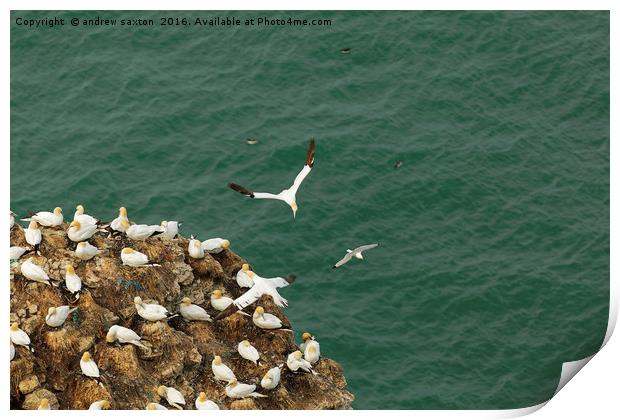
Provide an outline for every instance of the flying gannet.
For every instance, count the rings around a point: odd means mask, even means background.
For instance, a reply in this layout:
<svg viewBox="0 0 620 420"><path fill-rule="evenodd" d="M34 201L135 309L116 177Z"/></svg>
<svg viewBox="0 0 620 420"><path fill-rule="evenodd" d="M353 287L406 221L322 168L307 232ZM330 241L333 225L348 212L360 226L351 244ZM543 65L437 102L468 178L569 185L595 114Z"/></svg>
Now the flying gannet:
<svg viewBox="0 0 620 420"><path fill-rule="evenodd" d="M29 249L17 246L14 246L10 247L10 260L17 260L28 251L30 251Z"/></svg>
<svg viewBox="0 0 620 420"><path fill-rule="evenodd" d="M144 303L140 297L136 296L134 299L134 304L137 312L139 316L146 320L154 322L164 319L168 316L168 310L164 307L158 304L152 304Z"/></svg>
<svg viewBox="0 0 620 420"><path fill-rule="evenodd" d="M162 405L157 403L151 402L146 405L146 410L169 410L164 406Z"/></svg>
<svg viewBox="0 0 620 420"><path fill-rule="evenodd" d="M150 237L165 231L165 229L158 225L154 225L136 224L130 226L128 220L122 220L121 223L125 230L127 237L133 240L137 241L141 241L145 240Z"/></svg>
<svg viewBox="0 0 620 420"><path fill-rule="evenodd" d="M309 143L305 164L303 168L296 177L292 186L284 190L277 194L254 192L234 183L229 183L229 187L234 190L251 198L264 199L274 199L286 202L292 208L294 219L298 208L296 201L296 194L302 182L310 172L314 164L315 150L315 142L313 137Z"/></svg>
<svg viewBox="0 0 620 420"><path fill-rule="evenodd" d="M42 238L42 234L37 222L33 220L34 221L30 221L28 228L24 229L25 238L27 243L32 246L33 246L35 251L38 251Z"/></svg>
<svg viewBox="0 0 620 420"><path fill-rule="evenodd" d="M210 302L213 308L219 311L222 311L229 307L233 303L233 299L224 296L220 290L217 289L212 292L210 299Z"/></svg>
<svg viewBox="0 0 620 420"><path fill-rule="evenodd" d="M219 406L214 402L208 399L207 398L206 394L204 392L200 392L200 393L195 402L196 409L199 410L219 410Z"/></svg>
<svg viewBox="0 0 620 420"><path fill-rule="evenodd" d="M180 313L183 318L189 321L207 321L212 322L210 315L201 307L192 303L191 299L185 296L180 303Z"/></svg>
<svg viewBox="0 0 620 420"><path fill-rule="evenodd" d="M380 244L372 244L368 245L365 245L358 247L352 250L347 249L347 254L339 261L332 268L337 268L345 264L350 261L353 256L359 259L363 260L362 252L376 247Z"/></svg>
<svg viewBox="0 0 620 420"><path fill-rule="evenodd" d="M38 407L37 410L51 410L48 399L44 398L42 399L41 399Z"/></svg>
<svg viewBox="0 0 620 420"><path fill-rule="evenodd" d="M303 342L299 347L304 355L304 359L312 364L316 363L320 357L320 345L310 333L304 332L302 336Z"/></svg>
<svg viewBox="0 0 620 420"><path fill-rule="evenodd" d="M228 382L236 378L232 370L226 365L222 361L220 355L215 355L212 364L212 371L216 379Z"/></svg>
<svg viewBox="0 0 620 420"><path fill-rule="evenodd" d="M99 224L99 220L87 214L84 214L84 208L82 205L78 205L77 207L76 205L76 211L75 211L73 220L75 220L82 224L92 224L97 225Z"/></svg>
<svg viewBox="0 0 620 420"><path fill-rule="evenodd" d="M252 318L255 325L261 328L266 329L280 329L283 325L280 319L274 315L265 312L263 306L257 306L253 314Z"/></svg>
<svg viewBox="0 0 620 420"><path fill-rule="evenodd" d="M79 297L79 293L82 287L82 282L80 277L76 273L74 268L72 264L66 264L65 282L65 286L75 297Z"/></svg>
<svg viewBox="0 0 620 420"><path fill-rule="evenodd" d="M78 309L78 307L73 308L66 306L50 307L46 316L45 319L46 324L52 327L58 327L63 325L69 314L70 314Z"/></svg>
<svg viewBox="0 0 620 420"><path fill-rule="evenodd" d="M170 405L180 410L184 409L180 406L186 404L185 400L183 396L179 391L174 388L162 385L158 387L157 392L159 396L165 398Z"/></svg>
<svg viewBox="0 0 620 420"><path fill-rule="evenodd" d="M33 262L31 257L27 259L27 260L20 264L20 270L22 275L27 279L33 281L47 284L51 286L53 285L48 275L43 268Z"/></svg>
<svg viewBox="0 0 620 420"><path fill-rule="evenodd" d="M205 250L204 250L200 241L196 239L190 239L188 246L188 250L189 256L195 259L201 259L205 257Z"/></svg>
<svg viewBox="0 0 620 420"><path fill-rule="evenodd" d="M178 234L181 223L177 221L162 221L160 226L164 231L157 237L165 238L171 240L175 238Z"/></svg>
<svg viewBox="0 0 620 420"><path fill-rule="evenodd" d="M131 329L116 325L112 325L109 329L106 335L106 342L111 343L117 341L122 344L132 344L141 348L148 349L149 348L140 342L141 338L138 334Z"/></svg>
<svg viewBox="0 0 620 420"><path fill-rule="evenodd" d="M27 333L20 329L18 323L16 322L10 325L10 339L13 344L22 346L32 350L30 346L31 341Z"/></svg>
<svg viewBox="0 0 620 420"><path fill-rule="evenodd" d="M72 221L68 230L67 234L70 240L77 243L81 242L86 241L93 236L98 229L97 224L81 224L78 220Z"/></svg>
<svg viewBox="0 0 620 420"><path fill-rule="evenodd" d="M261 381L261 387L269 390L274 389L279 383L281 375L281 371L280 367L276 366L268 371L264 376Z"/></svg>
<svg viewBox="0 0 620 420"><path fill-rule="evenodd" d="M233 398L238 398L240 399L248 397L252 397L259 398L266 397L265 395L255 392L256 385L252 385L238 382L237 379L232 379L225 388L225 392L228 397Z"/></svg>
<svg viewBox="0 0 620 420"><path fill-rule="evenodd" d="M80 242L77 244L75 252L76 256L82 260L90 260L95 256L104 252L104 250L100 250L86 241L87 242Z"/></svg>
<svg viewBox="0 0 620 420"><path fill-rule="evenodd" d="M300 368L301 369L309 373L313 372L311 368L311 363L303 359L301 351L297 350L288 355L286 364L289 369L293 372L297 372Z"/></svg>
<svg viewBox="0 0 620 420"><path fill-rule="evenodd" d="M236 279L238 285L243 288L250 288L254 285L254 281L253 281L248 274L249 268L249 264L245 263L247 264L243 264L241 269L237 272Z"/></svg>
<svg viewBox="0 0 620 420"><path fill-rule="evenodd" d="M110 402L107 400L100 400L94 402L89 406L89 410L106 410L110 408Z"/></svg>
<svg viewBox="0 0 620 420"><path fill-rule="evenodd" d="M233 305L216 316L215 320L223 319L239 310L243 309L260 299L264 295L269 295L277 306L284 307L288 306L288 302L278 293L277 288L285 287L294 282L297 276L289 275L286 279L282 277L270 278L263 278L257 275L252 271L245 272L253 282L253 286L242 295L233 301Z"/></svg>
<svg viewBox="0 0 620 420"><path fill-rule="evenodd" d="M120 207L119 210L119 216L113 220L110 224L110 228L111 228L113 232L120 233L124 233L126 229L125 227L126 225L121 222L126 221L128 224L129 222L127 215L127 211L125 207Z"/></svg>
<svg viewBox="0 0 620 420"><path fill-rule="evenodd" d="M149 263L148 257L144 254L133 249L128 247L122 249L121 254L121 259L124 265L135 267L159 267L159 264Z"/></svg>
<svg viewBox="0 0 620 420"><path fill-rule="evenodd" d="M99 378L100 375L98 367L94 360L92 360L90 353L87 351L83 353L83 354L80 360L80 365L82 373L86 376L94 378Z"/></svg>
<svg viewBox="0 0 620 420"><path fill-rule="evenodd" d="M243 358L252 362L258 365L258 361L260 357L258 350L250 344L249 340L244 340L238 343L238 352Z"/></svg>
<svg viewBox="0 0 620 420"><path fill-rule="evenodd" d="M63 222L63 216L61 207L57 207L51 212L47 212L43 211L35 214L29 218L21 219L23 221L33 221L37 222L40 226L52 227L61 225Z"/></svg>

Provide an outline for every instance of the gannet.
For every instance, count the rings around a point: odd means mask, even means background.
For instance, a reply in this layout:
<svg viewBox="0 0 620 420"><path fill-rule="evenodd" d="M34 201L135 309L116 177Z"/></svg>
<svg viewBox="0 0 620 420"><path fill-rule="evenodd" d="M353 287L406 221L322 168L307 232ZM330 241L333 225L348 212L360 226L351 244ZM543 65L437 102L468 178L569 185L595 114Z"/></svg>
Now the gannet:
<svg viewBox="0 0 620 420"><path fill-rule="evenodd" d="M125 233L127 236L129 238L136 241L142 241L158 233L164 232L164 228L158 225L154 225L136 224L130 226L128 220L124 220L120 222L125 229Z"/></svg>
<svg viewBox="0 0 620 420"><path fill-rule="evenodd" d="M148 403L146 407L146 410L168 410L166 407L160 404L151 402L152 403Z"/></svg>
<svg viewBox="0 0 620 420"><path fill-rule="evenodd" d="M188 247L188 250L189 256L195 259L201 259L205 257L205 253L204 249L203 249L200 241L196 239L190 239Z"/></svg>
<svg viewBox="0 0 620 420"><path fill-rule="evenodd" d="M229 307L233 303L233 299L223 296L220 290L217 289L212 292L212 294L210 298L210 302L213 308L217 309L218 311L222 311Z"/></svg>
<svg viewBox="0 0 620 420"><path fill-rule="evenodd" d="M91 359L91 354L87 351L83 353L83 354L80 360L80 365L82 373L86 376L96 378L100 377L99 369L95 361Z"/></svg>
<svg viewBox="0 0 620 420"><path fill-rule="evenodd" d="M268 371L264 376L261 381L261 387L269 390L274 389L279 383L281 375L281 371L280 367L276 366Z"/></svg>
<svg viewBox="0 0 620 420"><path fill-rule="evenodd" d="M347 249L347 254L339 261L332 268L337 268L345 264L354 256L359 259L363 259L362 252L376 247L380 244L371 244L369 245L365 245L358 247L353 250Z"/></svg>
<svg viewBox="0 0 620 420"><path fill-rule="evenodd" d="M76 211L75 211L73 220L77 221L82 224L95 224L95 225L99 224L99 220L87 214L84 214L84 208L82 205L78 205L77 207L76 205Z"/></svg>
<svg viewBox="0 0 620 420"><path fill-rule="evenodd" d="M237 379L232 379L225 388L225 392L228 397L233 398L238 398L240 399L248 397L267 397L264 395L253 391L256 389L256 385L252 385L238 382Z"/></svg>
<svg viewBox="0 0 620 420"><path fill-rule="evenodd" d="M149 348L140 342L141 338L138 334L131 329L116 325L110 327L106 336L106 342L111 343L117 341L122 344L129 343L145 349Z"/></svg>
<svg viewBox="0 0 620 420"><path fill-rule="evenodd" d="M71 264L67 264L66 266L65 281L65 285L67 289L77 297L79 297L79 292L81 291L82 285L81 279L76 273L74 268Z"/></svg>
<svg viewBox="0 0 620 420"><path fill-rule="evenodd" d="M279 318L271 314L264 312L264 308L261 306L257 306L253 314L253 323L257 326L264 329L277 329L282 327L282 323Z"/></svg>
<svg viewBox="0 0 620 420"><path fill-rule="evenodd" d="M16 214L12 211L10 211L10 229L12 229L15 224L15 218Z"/></svg>
<svg viewBox="0 0 620 420"><path fill-rule="evenodd" d="M78 307L72 308L68 306L60 306L58 307L50 307L46 316L45 319L46 324L52 327L58 327L62 325L65 321L69 314L70 314L78 309Z"/></svg>
<svg viewBox="0 0 620 420"><path fill-rule="evenodd" d="M119 210L119 216L113 220L110 224L110 228L114 231L122 233L124 233L126 229L125 226L127 225L120 223L124 221L128 222L129 224L129 221L127 217L127 211L125 207L120 207Z"/></svg>
<svg viewBox="0 0 620 420"><path fill-rule="evenodd" d="M12 343L16 345L20 345L30 349L30 345L31 341L27 333L20 329L17 322L10 325L10 339Z"/></svg>
<svg viewBox="0 0 620 420"><path fill-rule="evenodd" d="M41 242L42 238L41 230L39 229L36 221L30 221L28 228L24 229L25 239L28 244L34 247L35 251L38 251L39 246Z"/></svg>
<svg viewBox="0 0 620 420"><path fill-rule="evenodd" d="M288 355L286 364L291 371L295 372L301 369L307 372L312 372L311 366L310 362L303 359L301 351L297 350Z"/></svg>
<svg viewBox="0 0 620 420"><path fill-rule="evenodd" d="M105 251L101 250L87 242L82 242L78 243L75 252L76 256L82 260L88 260L99 254Z"/></svg>
<svg viewBox="0 0 620 420"><path fill-rule="evenodd" d="M157 392L160 397L164 397L170 405L182 411L182 407L179 405L185 405L185 401L183 395L179 391L174 388L162 385L158 387Z"/></svg>
<svg viewBox="0 0 620 420"><path fill-rule="evenodd" d="M277 194L254 192L234 183L229 183L229 187L234 190L251 198L266 199L277 199L285 202L292 208L294 219L298 208L296 201L296 193L305 177L309 174L314 164L315 150L315 142L313 137L309 143L305 164L303 168L296 177L292 186L284 190Z"/></svg>
<svg viewBox="0 0 620 420"><path fill-rule="evenodd" d="M29 251L29 249L17 246L14 246L10 247L10 260L17 260L28 251Z"/></svg>
<svg viewBox="0 0 620 420"><path fill-rule="evenodd" d="M237 284L241 287L246 288L250 288L254 285L254 281L250 278L247 272L251 270L249 270L249 265L247 264L243 264L241 269L237 272L236 278Z"/></svg>
<svg viewBox="0 0 620 420"><path fill-rule="evenodd" d="M222 363L221 357L217 354L212 361L212 371L216 379L228 382L236 378L233 372L229 367Z"/></svg>
<svg viewBox="0 0 620 420"><path fill-rule="evenodd" d="M39 212L29 218L21 219L23 221L36 221L39 225L49 227L58 226L63 223L63 216L61 207L57 207L51 212L44 212L46 211Z"/></svg>
<svg viewBox="0 0 620 420"><path fill-rule="evenodd" d="M191 321L207 321L212 322L210 315L201 307L192 303L191 299L185 296L180 303L180 313L184 319Z"/></svg>
<svg viewBox="0 0 620 420"><path fill-rule="evenodd" d="M28 258L27 260L20 264L20 269L21 273L26 279L47 284L52 285L51 281L49 277L43 268L33 262L32 263L32 258Z"/></svg>
<svg viewBox="0 0 620 420"><path fill-rule="evenodd" d="M304 342L299 346L300 350L304 353L304 359L312 364L316 363L320 357L320 345L310 333L306 332L301 336Z"/></svg>
<svg viewBox="0 0 620 420"><path fill-rule="evenodd" d="M156 267L160 266L159 264L149 263L148 257L144 254L133 249L128 247L122 249L121 254L121 259L124 265L135 267L147 266L148 267Z"/></svg>
<svg viewBox="0 0 620 420"><path fill-rule="evenodd" d="M288 306L288 302L278 293L277 288L285 287L294 282L296 278L294 275L289 275L286 279L281 277L271 278L263 278L257 275L252 271L247 271L247 275L254 283L252 287L242 295L233 301L233 306L222 312L216 316L215 320L219 320L231 315L238 310L243 309L260 299L264 295L269 295L277 306L284 307Z"/></svg>
<svg viewBox="0 0 620 420"><path fill-rule="evenodd" d="M173 239L178 235L180 223L177 221L162 221L160 225L160 226L163 230L163 232L158 236L168 239L172 240Z"/></svg>
<svg viewBox="0 0 620 420"><path fill-rule="evenodd" d="M150 304L144 303L140 297L136 296L134 299L134 304L137 312L139 316L149 321L155 322L166 318L168 314L168 310L164 307L158 304Z"/></svg>
<svg viewBox="0 0 620 420"><path fill-rule="evenodd" d="M14 359L15 353L15 349L13 343L10 338L10 360L12 361Z"/></svg>
<svg viewBox="0 0 620 420"><path fill-rule="evenodd" d="M211 254L217 254L221 252L225 249L229 248L230 244L230 241L225 239L219 238L211 238L213 239L208 239L202 242L202 246L203 250Z"/></svg>
<svg viewBox="0 0 620 420"><path fill-rule="evenodd" d="M100 400L94 402L89 406L89 410L106 410L110 408L110 402L107 400Z"/></svg>
<svg viewBox="0 0 620 420"><path fill-rule="evenodd" d="M214 402L208 399L207 398L205 393L201 391L195 402L196 409L199 410L219 410L219 406Z"/></svg>
<svg viewBox="0 0 620 420"><path fill-rule="evenodd" d="M82 224L75 220L72 221L68 230L67 234L70 240L77 243L81 242L86 241L93 236L98 229L97 224Z"/></svg>
<svg viewBox="0 0 620 420"><path fill-rule="evenodd" d="M257 365L260 357L257 349L251 345L248 340L242 340L238 345L238 353L245 359L251 361Z"/></svg>
<svg viewBox="0 0 620 420"><path fill-rule="evenodd" d="M44 398L42 399L41 399L38 407L37 410L51 410L48 399Z"/></svg>

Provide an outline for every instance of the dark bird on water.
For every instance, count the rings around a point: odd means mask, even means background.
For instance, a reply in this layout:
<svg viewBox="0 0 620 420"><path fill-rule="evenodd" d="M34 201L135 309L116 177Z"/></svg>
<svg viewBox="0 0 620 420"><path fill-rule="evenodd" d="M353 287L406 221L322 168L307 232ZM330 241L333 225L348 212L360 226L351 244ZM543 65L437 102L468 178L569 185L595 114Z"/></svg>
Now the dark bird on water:
<svg viewBox="0 0 620 420"><path fill-rule="evenodd" d="M399 168L402 166L403 162L401 160L397 160L394 164L394 168L398 169Z"/></svg>
<svg viewBox="0 0 620 420"><path fill-rule="evenodd" d="M351 48L343 48L339 51L343 54L349 54L351 52Z"/></svg>

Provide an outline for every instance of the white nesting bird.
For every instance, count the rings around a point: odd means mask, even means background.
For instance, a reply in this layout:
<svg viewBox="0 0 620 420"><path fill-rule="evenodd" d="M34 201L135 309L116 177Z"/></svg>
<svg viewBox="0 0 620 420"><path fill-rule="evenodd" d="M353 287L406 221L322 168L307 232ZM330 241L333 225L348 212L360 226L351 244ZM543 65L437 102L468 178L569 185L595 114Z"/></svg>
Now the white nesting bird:
<svg viewBox="0 0 620 420"><path fill-rule="evenodd" d="M22 275L27 279L32 281L39 282L47 284L52 285L51 281L48 275L43 268L33 262L31 257L27 259L27 260L20 264L20 270Z"/></svg>
<svg viewBox="0 0 620 420"><path fill-rule="evenodd" d="M214 402L208 399L207 398L206 394L204 392L200 392L200 393L195 402L196 409L199 410L219 410L219 406Z"/></svg>
<svg viewBox="0 0 620 420"><path fill-rule="evenodd" d="M106 342L111 343L117 341L122 344L132 344L141 348L148 349L148 347L141 343L141 337L137 333L130 329L117 325L112 325L109 329L106 335Z"/></svg>
<svg viewBox="0 0 620 420"><path fill-rule="evenodd" d="M61 207L57 207L51 212L41 211L28 218L20 220L25 221L33 221L37 222L40 226L52 227L61 225L63 222L63 216Z"/></svg>
<svg viewBox="0 0 620 420"><path fill-rule="evenodd" d="M192 303L191 299L185 296L180 303L180 313L183 318L189 321L207 321L212 322L210 315L201 307Z"/></svg>
<svg viewBox="0 0 620 420"><path fill-rule="evenodd" d="M356 248L353 250L347 249L347 254L331 268L337 268L345 264L350 261L352 257L362 260L364 259L362 253L367 250L372 249L380 245L376 243L374 244L364 245Z"/></svg>
<svg viewBox="0 0 620 420"><path fill-rule="evenodd" d="M252 317L254 324L259 327L265 329L277 329L282 327L283 325L280 319L274 315L265 312L263 306L258 306L255 310Z"/></svg>
<svg viewBox="0 0 620 420"><path fill-rule="evenodd" d="M172 240L178 235L180 223L177 221L162 221L160 226L164 231L158 236L160 237Z"/></svg>
<svg viewBox="0 0 620 420"><path fill-rule="evenodd" d="M30 342L31 344L30 338L27 333L20 329L18 323L16 322L10 325L10 339L12 343L16 345L20 345L30 349Z"/></svg>
<svg viewBox="0 0 620 420"><path fill-rule="evenodd" d="M164 319L168 316L168 310L164 307L158 304L151 304L143 302L139 296L134 297L134 304L137 312L139 316L146 320L154 322Z"/></svg>
<svg viewBox="0 0 620 420"><path fill-rule="evenodd" d="M83 224L76 220L71 222L67 234L70 240L77 243L81 242L86 241L91 238L98 229L97 224Z"/></svg>
<svg viewBox="0 0 620 420"><path fill-rule="evenodd" d="M159 264L149 263L148 257L144 254L129 247L127 247L122 249L121 254L121 259L124 265L135 267L156 267L160 266Z"/></svg>
<svg viewBox="0 0 620 420"><path fill-rule="evenodd" d="M51 408L49 404L49 400L45 398L44 398L40 400L37 410L51 410Z"/></svg>
<svg viewBox="0 0 620 420"><path fill-rule="evenodd" d="M80 366L82 373L86 376L94 378L98 378L100 376L99 369L95 361L91 357L90 353L88 352L84 352L80 360Z"/></svg>
<svg viewBox="0 0 620 420"><path fill-rule="evenodd" d="M304 359L312 364L316 363L320 357L320 345L310 333L304 332L302 336L303 342L299 347L304 355Z"/></svg>
<svg viewBox="0 0 620 420"><path fill-rule="evenodd" d="M213 360L211 365L213 374L216 379L228 382L236 378L232 370L226 365L222 361L221 357L218 355L216 355Z"/></svg>
<svg viewBox="0 0 620 420"><path fill-rule="evenodd" d="M146 405L146 410L169 410L164 406L162 405L157 403L151 402Z"/></svg>
<svg viewBox="0 0 620 420"><path fill-rule="evenodd" d="M84 208L82 205L78 205L77 207L76 205L76 211L75 211L73 220L77 221L82 224L93 224L97 225L99 222L99 220L89 215L84 213Z"/></svg>
<svg viewBox="0 0 620 420"><path fill-rule="evenodd" d="M266 372L261 381L261 387L269 390L274 389L279 384L281 375L281 368L277 366L273 368Z"/></svg>
<svg viewBox="0 0 620 420"><path fill-rule="evenodd" d="M205 257L205 252L200 241L192 238L189 242L188 247L188 252L189 256L195 259L201 259Z"/></svg>
<svg viewBox="0 0 620 420"><path fill-rule="evenodd" d="M127 211L125 207L120 207L119 210L119 215L117 218L113 219L111 223L110 222L110 227L113 231L120 232L125 232L127 226L128 228L129 226L129 221L127 215ZM123 223L124 221L128 223L127 224Z"/></svg>
<svg viewBox="0 0 620 420"><path fill-rule="evenodd" d="M12 246L9 253L10 255L10 260L17 260L28 251L29 251L29 249L22 247L16 246Z"/></svg>
<svg viewBox="0 0 620 420"><path fill-rule="evenodd" d="M255 302L264 295L270 296L276 305L283 307L288 306L288 301L279 294L277 288L286 287L294 282L296 278L294 275L290 275L286 278L281 277L271 278L263 278L257 275L252 271L247 271L247 275L253 282L253 286L242 295L233 301L233 305L225 311L217 315L216 320L222 319L232 314L238 310L242 310Z"/></svg>
<svg viewBox="0 0 620 420"><path fill-rule="evenodd" d="M67 264L65 270L65 285L67 289L72 293L79 297L78 291L80 293L82 286L82 282L80 277L76 273L74 268L72 264Z"/></svg>
<svg viewBox="0 0 620 420"><path fill-rule="evenodd" d="M36 221L31 221L28 226L24 231L26 242L30 245L34 247L35 251L37 251L42 239L42 234L40 230Z"/></svg>
<svg viewBox="0 0 620 420"><path fill-rule="evenodd" d="M205 240L201 244L203 250L211 254L217 254L221 252L225 249L228 249L230 245L230 241L226 239L218 238L213 238Z"/></svg>
<svg viewBox="0 0 620 420"><path fill-rule="evenodd" d="M170 405L181 410L183 408L179 405L184 405L186 404L185 400L183 396L179 391L172 387L167 387L162 385L158 387L157 392L159 396L165 398Z"/></svg>
<svg viewBox="0 0 620 420"><path fill-rule="evenodd" d="M156 234L165 231L162 227L158 225L151 225L139 224L129 225L129 221L122 221L121 223L125 229L125 233L129 239L138 241L142 241Z"/></svg>
<svg viewBox="0 0 620 420"><path fill-rule="evenodd" d="M277 194L254 192L234 183L229 183L229 187L234 190L251 198L264 199L274 199L283 201L292 208L294 219L298 208L296 201L296 194L301 184L313 167L315 154L315 142L313 138L309 142L305 164L294 180L293 185Z"/></svg>
<svg viewBox="0 0 620 420"><path fill-rule="evenodd" d="M210 299L210 302L213 308L217 309L218 311L222 311L229 307L233 303L233 299L229 297L224 296L220 290L217 289L212 292Z"/></svg>
<svg viewBox="0 0 620 420"><path fill-rule="evenodd" d="M103 250L99 250L96 246L91 245L89 242L85 241L86 242L81 242L77 244L75 252L76 256L82 260L89 260L98 255L104 252Z"/></svg>
<svg viewBox="0 0 620 420"><path fill-rule="evenodd" d="M302 352L297 350L288 355L286 364L291 371L295 372L301 369L307 372L312 372L311 366L310 362L306 361L303 357Z"/></svg>
<svg viewBox="0 0 620 420"><path fill-rule="evenodd" d="M265 395L255 392L256 385L243 383L238 382L237 379L232 379L225 388L225 392L228 397L232 398L236 398L240 399L248 397L266 397Z"/></svg>
<svg viewBox="0 0 620 420"><path fill-rule="evenodd" d="M45 321L48 326L54 327L58 327L63 325L69 314L70 314L78 309L78 307L72 308L68 306L64 305L65 306L54 307L50 307L46 316Z"/></svg>
<svg viewBox="0 0 620 420"><path fill-rule="evenodd" d="M10 229L12 229L15 224L15 218L16 214L12 211L10 211Z"/></svg>
<svg viewBox="0 0 620 420"><path fill-rule="evenodd" d="M238 353L245 359L251 361L257 365L260 357L258 350L254 347L251 344L248 340L244 340L238 343Z"/></svg>
<svg viewBox="0 0 620 420"><path fill-rule="evenodd" d="M237 272L236 279L238 285L243 288L251 288L254 284L253 280L252 279L248 274L250 270L249 268L249 264L243 264L241 269Z"/></svg>
<svg viewBox="0 0 620 420"><path fill-rule="evenodd" d="M14 359L15 353L15 349L12 341L10 339L10 360L12 361Z"/></svg>
<svg viewBox="0 0 620 420"><path fill-rule="evenodd" d="M94 402L89 406L89 410L106 410L110 408L110 402L107 400L99 400Z"/></svg>

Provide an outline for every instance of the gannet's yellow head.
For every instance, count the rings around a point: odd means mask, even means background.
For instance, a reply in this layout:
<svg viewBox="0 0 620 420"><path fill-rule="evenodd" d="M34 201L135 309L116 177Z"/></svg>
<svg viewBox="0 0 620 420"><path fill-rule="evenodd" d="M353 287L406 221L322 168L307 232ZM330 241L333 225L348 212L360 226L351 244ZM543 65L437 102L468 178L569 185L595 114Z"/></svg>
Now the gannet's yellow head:
<svg viewBox="0 0 620 420"><path fill-rule="evenodd" d="M131 254L135 251L133 249L129 247L126 247L122 249L121 253L127 255Z"/></svg>
<svg viewBox="0 0 620 420"><path fill-rule="evenodd" d="M76 208L76 213L80 215L84 214L84 207L81 205L77 205Z"/></svg>
<svg viewBox="0 0 620 420"><path fill-rule="evenodd" d="M238 382L236 378L232 378L228 383L229 386L234 387L238 384Z"/></svg>
<svg viewBox="0 0 620 420"><path fill-rule="evenodd" d="M106 335L106 342L111 343L113 343L115 340L115 336L114 332L108 332Z"/></svg>
<svg viewBox="0 0 620 420"><path fill-rule="evenodd" d="M191 299L189 297L185 297L181 300L182 304L187 305L191 305L192 303Z"/></svg>
<svg viewBox="0 0 620 420"><path fill-rule="evenodd" d="M127 211L125 207L120 207L119 210L119 217L126 218L127 216Z"/></svg>
<svg viewBox="0 0 620 420"><path fill-rule="evenodd" d="M70 275L75 275L75 270L74 268L71 264L67 264L66 267L66 273Z"/></svg>
<svg viewBox="0 0 620 420"><path fill-rule="evenodd" d="M221 247L224 249L228 249L230 245L230 241L225 239L221 242Z"/></svg>
<svg viewBox="0 0 620 420"><path fill-rule="evenodd" d="M253 271L249 270L246 272L249 277L252 278L256 275L255 274Z"/></svg>
<svg viewBox="0 0 620 420"><path fill-rule="evenodd" d="M263 307L261 306L257 306L255 310L255 314L262 316L264 313L265 312Z"/></svg>
<svg viewBox="0 0 620 420"><path fill-rule="evenodd" d="M292 212L293 210L294 218L298 209L298 207L296 201L293 201L290 206L291 206Z"/></svg>
<svg viewBox="0 0 620 420"><path fill-rule="evenodd" d="M151 402L152 403L148 403L146 407L147 410L157 410L157 408L156 404Z"/></svg>
<svg viewBox="0 0 620 420"><path fill-rule="evenodd" d="M160 385L157 390L157 394L162 397L166 396L167 392L167 387L163 385Z"/></svg>
<svg viewBox="0 0 620 420"><path fill-rule="evenodd" d="M201 402L203 402L207 400L207 398L205 392L200 392L199 397L198 395L198 400Z"/></svg>
<svg viewBox="0 0 620 420"><path fill-rule="evenodd" d="M165 220L161 222L160 225L162 228L166 228L168 224L168 221L165 221Z"/></svg>
<svg viewBox="0 0 620 420"><path fill-rule="evenodd" d="M91 356L89 352L84 352L82 357L81 360L86 363L87 361L88 363L91 359Z"/></svg>
<svg viewBox="0 0 620 420"><path fill-rule="evenodd" d="M75 228L76 230L80 230L81 228L81 224L77 221L75 220L70 223L70 228Z"/></svg>
<svg viewBox="0 0 620 420"><path fill-rule="evenodd" d="M38 223L34 220L29 223L29 229L37 229L38 227Z"/></svg>
<svg viewBox="0 0 620 420"><path fill-rule="evenodd" d="M122 228L126 230L130 227L130 225L127 219L122 219L120 223Z"/></svg>
<svg viewBox="0 0 620 420"><path fill-rule="evenodd" d="M249 341L248 340L244 340L240 342L241 345L245 347L249 347L250 345Z"/></svg>
<svg viewBox="0 0 620 420"><path fill-rule="evenodd" d="M245 272L249 271L249 264L245 263L247 264L243 264L241 269Z"/></svg>
<svg viewBox="0 0 620 420"><path fill-rule="evenodd" d="M218 355L214 356L213 364L214 363L216 365L220 365L222 361L221 357Z"/></svg>
<svg viewBox="0 0 620 420"><path fill-rule="evenodd" d="M44 398L40 400L39 408L44 409L49 409L49 400L45 398Z"/></svg>
<svg viewBox="0 0 620 420"><path fill-rule="evenodd" d="M216 299L220 299L222 296L222 292L218 289L217 289L212 292L212 296L216 298Z"/></svg>
<svg viewBox="0 0 620 420"><path fill-rule="evenodd" d="M296 360L300 360L302 358L302 354L301 351L297 350L298 351L293 352L293 356Z"/></svg>
<svg viewBox="0 0 620 420"><path fill-rule="evenodd" d="M86 242L79 242L77 246L77 248L80 248L81 249L85 247L86 246Z"/></svg>
<svg viewBox="0 0 620 420"><path fill-rule="evenodd" d="M134 304L139 305L141 305L143 302L140 296L136 296L134 299Z"/></svg>
<svg viewBox="0 0 620 420"><path fill-rule="evenodd" d="M302 338L304 342L309 340L313 337L312 336L309 332L304 332L302 336Z"/></svg>
<svg viewBox="0 0 620 420"><path fill-rule="evenodd" d="M17 322L15 322L11 324L10 329L11 331L15 331L14 332L19 330L19 326Z"/></svg>
<svg viewBox="0 0 620 420"><path fill-rule="evenodd" d="M57 311L55 307L50 307L48 310L48 315L50 316L54 315Z"/></svg>
<svg viewBox="0 0 620 420"><path fill-rule="evenodd" d="M57 215L61 215L62 213L62 208L58 207L55 207L53 211L54 214Z"/></svg>
<svg viewBox="0 0 620 420"><path fill-rule="evenodd" d="M107 400L103 400L102 405L101 403L101 408L105 410L109 409L110 407L110 402Z"/></svg>
<svg viewBox="0 0 620 420"><path fill-rule="evenodd" d="M271 371L268 371L264 376L264 378L269 380L273 379L273 375L272 375Z"/></svg>

